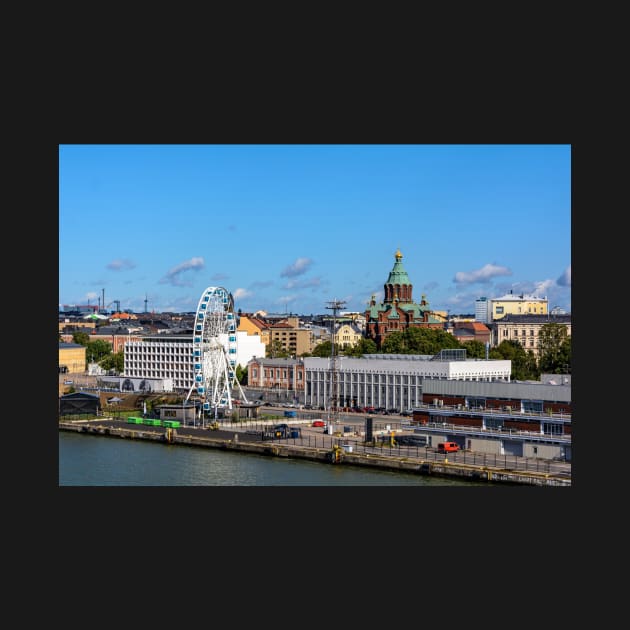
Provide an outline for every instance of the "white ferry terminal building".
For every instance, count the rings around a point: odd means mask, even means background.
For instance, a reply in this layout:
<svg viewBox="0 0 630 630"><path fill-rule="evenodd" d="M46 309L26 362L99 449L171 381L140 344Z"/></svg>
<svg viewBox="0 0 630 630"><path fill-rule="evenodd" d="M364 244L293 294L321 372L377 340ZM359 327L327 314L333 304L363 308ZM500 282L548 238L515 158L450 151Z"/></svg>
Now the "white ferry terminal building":
<svg viewBox="0 0 630 630"><path fill-rule="evenodd" d="M431 379L467 381L491 381L510 382L511 360L465 359L465 350L451 350L442 350L438 355L372 354L358 358L343 356L335 357L336 371L337 407L370 406L377 408L408 410L422 404L422 384L424 379ZM303 361L305 374L304 403L317 407L330 407L333 395L332 387L333 375L330 358L304 357Z"/></svg>

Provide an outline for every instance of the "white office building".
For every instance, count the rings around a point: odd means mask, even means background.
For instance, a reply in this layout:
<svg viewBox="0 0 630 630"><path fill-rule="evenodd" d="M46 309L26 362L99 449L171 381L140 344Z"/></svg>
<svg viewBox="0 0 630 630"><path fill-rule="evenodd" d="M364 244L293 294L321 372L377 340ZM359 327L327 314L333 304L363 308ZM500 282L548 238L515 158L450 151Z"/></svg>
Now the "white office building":
<svg viewBox="0 0 630 630"><path fill-rule="evenodd" d="M469 381L494 381L509 382L511 374L511 360L465 359L465 350L444 350L438 355L415 355L381 354L365 355L360 358L337 356L334 382L330 358L307 357L303 358L305 370L305 404L327 408L331 406L333 395L331 383L335 382L337 392L336 407L369 406L388 409L406 410L422 404L422 381L427 378Z"/></svg>
<svg viewBox="0 0 630 630"><path fill-rule="evenodd" d="M489 314L489 303L487 297L479 297L475 302L475 321L487 324L490 323Z"/></svg>
<svg viewBox="0 0 630 630"><path fill-rule="evenodd" d="M157 335L146 337L139 341L131 341L126 343L124 347L124 377L159 378L165 378L172 379L174 389L178 391L187 391L192 387L194 377L192 335L181 336L169 335ZM237 342L236 365L246 368L249 361L255 357L264 357L266 350L265 345L258 336L250 335L242 331L237 331ZM222 339L227 351L228 342L226 333Z"/></svg>

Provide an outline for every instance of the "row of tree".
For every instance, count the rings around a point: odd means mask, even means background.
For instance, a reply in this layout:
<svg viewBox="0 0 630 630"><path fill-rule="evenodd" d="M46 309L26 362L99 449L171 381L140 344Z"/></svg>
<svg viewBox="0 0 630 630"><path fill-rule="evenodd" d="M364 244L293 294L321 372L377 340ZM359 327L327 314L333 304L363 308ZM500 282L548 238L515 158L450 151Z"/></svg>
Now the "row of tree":
<svg viewBox="0 0 630 630"><path fill-rule="evenodd" d="M537 358L531 350L526 350L517 340L505 340L495 347L489 349L487 358L511 360L512 364L511 378L518 380L539 380L541 373L566 374L571 373L571 339L567 334L566 326L556 323L549 323L542 326L539 335L540 354ZM386 354L413 354L436 355L443 349L465 349L467 358L486 358L486 345L475 340L460 343L455 336L443 330L424 328L409 328L403 331L397 331L389 334L379 350L373 340L364 338L352 347L342 347L335 344L335 353L339 355L360 357L365 354L381 353ZM331 341L325 341L315 347L312 353L301 356L327 357L331 355L332 345ZM280 348L276 347L269 350L268 356L290 356Z"/></svg>

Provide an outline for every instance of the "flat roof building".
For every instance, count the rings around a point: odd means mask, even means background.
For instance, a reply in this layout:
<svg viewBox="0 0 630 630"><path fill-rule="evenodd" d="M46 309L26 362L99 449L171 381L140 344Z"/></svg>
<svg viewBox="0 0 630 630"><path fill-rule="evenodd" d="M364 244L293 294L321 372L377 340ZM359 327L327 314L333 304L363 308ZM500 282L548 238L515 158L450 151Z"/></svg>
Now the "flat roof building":
<svg viewBox="0 0 630 630"><path fill-rule="evenodd" d="M511 375L511 360L466 359L464 350L457 349L434 355L371 354L359 358L342 356L336 358L337 407L371 406L377 408L407 410L422 403L422 379L440 379L470 381L496 381L509 382ZM305 372L305 403L328 409L332 403L332 371L330 358L306 357L303 359Z"/></svg>

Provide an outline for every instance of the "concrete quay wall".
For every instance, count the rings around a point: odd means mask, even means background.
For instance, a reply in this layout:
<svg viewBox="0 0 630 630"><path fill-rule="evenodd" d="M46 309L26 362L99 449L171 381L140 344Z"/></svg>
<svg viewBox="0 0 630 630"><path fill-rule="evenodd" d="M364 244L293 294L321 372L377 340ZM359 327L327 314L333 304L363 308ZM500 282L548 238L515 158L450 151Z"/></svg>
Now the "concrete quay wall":
<svg viewBox="0 0 630 630"><path fill-rule="evenodd" d="M517 485L551 486L566 487L571 486L571 479L543 473L516 471L448 462L447 458L440 462L411 458L348 452L344 451L335 456L330 449L308 447L280 442L259 442L247 441L243 434L229 432L231 438L226 437L224 432L218 437L185 435L174 433L168 433L164 428L120 428L80 422L59 422L59 430L93 434L126 439L141 439L176 445L216 448L263 455L301 459L336 465L352 465L426 475Z"/></svg>

